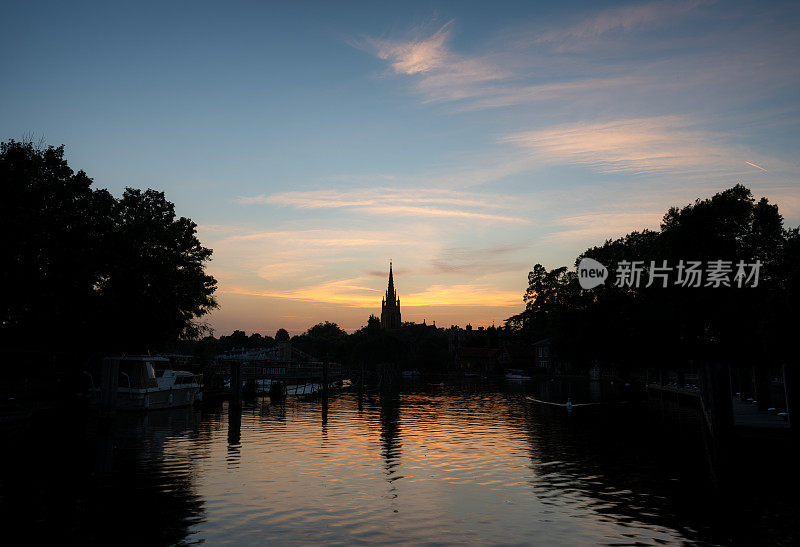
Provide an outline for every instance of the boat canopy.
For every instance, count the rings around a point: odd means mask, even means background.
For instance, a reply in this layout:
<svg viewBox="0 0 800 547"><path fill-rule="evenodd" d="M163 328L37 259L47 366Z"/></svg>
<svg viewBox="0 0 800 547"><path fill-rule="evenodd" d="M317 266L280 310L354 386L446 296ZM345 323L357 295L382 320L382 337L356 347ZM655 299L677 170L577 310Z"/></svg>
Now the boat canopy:
<svg viewBox="0 0 800 547"><path fill-rule="evenodd" d="M157 387L156 372L155 374L154 363L155 359L146 359L122 357L119 362L119 382L118 384L120 388L128 387L137 389Z"/></svg>

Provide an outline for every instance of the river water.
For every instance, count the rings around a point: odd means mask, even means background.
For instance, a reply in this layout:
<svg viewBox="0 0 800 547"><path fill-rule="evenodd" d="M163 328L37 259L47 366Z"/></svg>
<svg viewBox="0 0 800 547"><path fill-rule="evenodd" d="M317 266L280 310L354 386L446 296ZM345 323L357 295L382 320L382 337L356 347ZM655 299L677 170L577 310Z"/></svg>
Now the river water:
<svg viewBox="0 0 800 547"><path fill-rule="evenodd" d="M244 403L242 411L232 411L226 402L200 408L122 415L105 422L84 414L61 413L6 432L0 472L0 502L6 530L22 531L27 539L112 544L269 543L487 543L557 545L596 544L788 544L797 539L798 504L789 491L782 446L744 443L735 495L719 496L713 484L698 418L692 411L650 402L605 403L572 410L532 402L527 396L562 398L563 390L534 384L406 385L391 394L342 392L331 396L326 409L321 400L290 400L274 406L265 398ZM596 388L570 387L574 400L602 400ZM751 459L766 450L764 463Z"/></svg>

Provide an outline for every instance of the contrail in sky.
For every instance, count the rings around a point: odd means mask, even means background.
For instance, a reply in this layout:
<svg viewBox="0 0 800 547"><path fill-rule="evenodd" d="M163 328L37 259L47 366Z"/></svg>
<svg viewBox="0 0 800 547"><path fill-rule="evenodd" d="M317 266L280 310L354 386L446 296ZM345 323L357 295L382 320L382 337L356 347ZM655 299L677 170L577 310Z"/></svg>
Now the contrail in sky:
<svg viewBox="0 0 800 547"><path fill-rule="evenodd" d="M748 161L744 162L765 172L767 172L769 171L755 164Z"/></svg>

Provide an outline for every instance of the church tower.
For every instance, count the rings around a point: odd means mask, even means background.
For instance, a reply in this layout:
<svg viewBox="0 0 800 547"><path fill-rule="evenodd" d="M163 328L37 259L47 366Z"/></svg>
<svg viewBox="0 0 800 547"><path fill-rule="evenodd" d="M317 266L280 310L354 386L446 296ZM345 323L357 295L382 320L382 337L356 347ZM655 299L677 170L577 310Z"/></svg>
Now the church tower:
<svg viewBox="0 0 800 547"><path fill-rule="evenodd" d="M389 275L388 286L385 297L382 301L381 322L381 327L385 329L398 329L401 325L400 301L395 292L392 269L392 264L390 260L390 271Z"/></svg>

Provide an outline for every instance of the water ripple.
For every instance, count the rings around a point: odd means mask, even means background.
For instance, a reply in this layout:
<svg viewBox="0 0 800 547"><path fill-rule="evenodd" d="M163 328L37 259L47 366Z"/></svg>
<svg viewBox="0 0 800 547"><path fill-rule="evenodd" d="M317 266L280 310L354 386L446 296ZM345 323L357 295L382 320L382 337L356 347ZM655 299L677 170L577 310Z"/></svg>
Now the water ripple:
<svg viewBox="0 0 800 547"><path fill-rule="evenodd" d="M120 417L112 427L90 425L70 437L82 439L74 458L50 462L34 476L36 458L4 461L6 468L28 469L34 485L17 482L15 475L3 474L3 495L38 488L48 492L48 480L70 499L70 529L90 540L105 530L134 528L126 539L158 543L219 543L260 544L270 541L297 543L447 543L474 542L516 544L659 544L709 541L706 524L678 510L671 500L680 487L692 489L691 483L675 482L685 465L698 466L695 460L679 461L678 467L665 468L665 460L652 459L648 450L629 455L633 443L623 433L641 427L640 422L594 410L571 415L529 405L521 393L471 392L448 389L367 397L360 408L355 394L345 393L332 397L325 413L319 400L291 400L278 407L261 398L234 412L225 404L199 411L175 411ZM41 501L33 498L19 507L42 512ZM19 445L33 450L39 440L29 440Z"/></svg>

